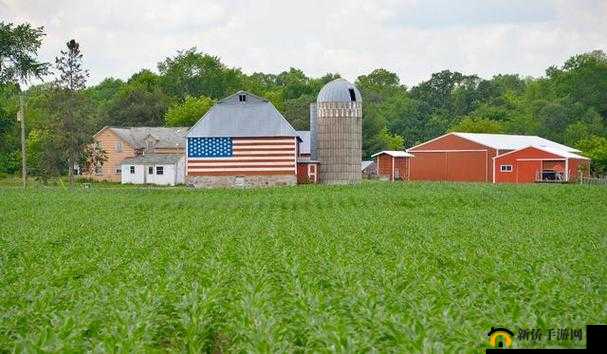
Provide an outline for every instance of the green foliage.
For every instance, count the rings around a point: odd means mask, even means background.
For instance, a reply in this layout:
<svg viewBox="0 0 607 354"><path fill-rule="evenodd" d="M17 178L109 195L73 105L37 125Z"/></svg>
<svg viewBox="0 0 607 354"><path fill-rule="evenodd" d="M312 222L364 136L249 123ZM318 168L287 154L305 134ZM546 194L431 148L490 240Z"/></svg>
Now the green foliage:
<svg viewBox="0 0 607 354"><path fill-rule="evenodd" d="M29 24L22 24L16 25L0 21L0 85L11 83L26 82L32 78L36 78L40 79L48 73L49 64L37 61L37 54L38 50L42 44L42 39L44 35L43 27L33 27Z"/></svg>
<svg viewBox="0 0 607 354"><path fill-rule="evenodd" d="M379 139L388 150L400 150L404 149L404 138L398 135L390 133L387 128L384 127L380 133Z"/></svg>
<svg viewBox="0 0 607 354"><path fill-rule="evenodd" d="M209 97L202 96L200 97L187 97L183 103L176 104L169 108L165 116L165 122L167 126L176 127L191 127L216 103Z"/></svg>
<svg viewBox="0 0 607 354"><path fill-rule="evenodd" d="M0 282L0 352L285 352L370 352L418 353L423 352L482 352L487 340L486 332L497 323L508 328L578 328L590 323L604 323L607 268L605 236L607 228L607 189L600 186L493 185L434 183L368 183L358 186L331 187L307 186L253 190L212 190L196 193L184 188L151 189L97 185L72 191L49 187L22 191L12 188L0 188L0 257L2 264ZM523 344L532 347L546 346L544 341ZM579 342L564 341L563 346L580 346ZM192 216L204 209L204 218Z"/></svg>
<svg viewBox="0 0 607 354"><path fill-rule="evenodd" d="M483 118L467 117L460 121L452 127L451 131L461 132L478 133L491 133L495 134L504 132L504 128L500 122Z"/></svg>
<svg viewBox="0 0 607 354"><path fill-rule="evenodd" d="M282 111L285 117L292 125L296 130L309 130L310 112L310 104L316 101L316 96L307 94L294 99L289 99L284 101L284 107Z"/></svg>
<svg viewBox="0 0 607 354"><path fill-rule="evenodd" d="M592 136L579 141L576 147L581 150L584 155L592 159L591 166L591 171L596 174L603 175L607 174L607 137Z"/></svg>
<svg viewBox="0 0 607 354"><path fill-rule="evenodd" d="M116 85L120 87L99 113L99 124L97 124L97 130L104 126L162 126L165 122L165 115L172 101L171 97L165 94L161 86L161 78L157 75L148 70L143 70L136 74L124 85Z"/></svg>
<svg viewBox="0 0 607 354"><path fill-rule="evenodd" d="M199 52L194 48L183 51L179 51L177 56L173 58L167 58L158 64L158 68L161 74L162 84L164 90L168 95L176 97L183 100L188 96L195 96L193 97L206 96L215 99L220 99L237 91L242 88L242 74L240 69L228 68L222 63L218 57L213 56Z"/></svg>

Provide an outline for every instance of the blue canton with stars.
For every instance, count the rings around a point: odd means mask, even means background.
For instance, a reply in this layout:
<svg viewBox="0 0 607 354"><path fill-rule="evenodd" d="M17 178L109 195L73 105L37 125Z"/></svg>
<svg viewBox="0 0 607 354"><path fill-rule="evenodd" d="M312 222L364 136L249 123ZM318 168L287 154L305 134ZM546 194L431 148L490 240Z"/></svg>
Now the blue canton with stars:
<svg viewBox="0 0 607 354"><path fill-rule="evenodd" d="M230 157L233 155L232 146L232 138L226 137L221 137L201 138L195 137L197 138L188 138L188 157Z"/></svg>

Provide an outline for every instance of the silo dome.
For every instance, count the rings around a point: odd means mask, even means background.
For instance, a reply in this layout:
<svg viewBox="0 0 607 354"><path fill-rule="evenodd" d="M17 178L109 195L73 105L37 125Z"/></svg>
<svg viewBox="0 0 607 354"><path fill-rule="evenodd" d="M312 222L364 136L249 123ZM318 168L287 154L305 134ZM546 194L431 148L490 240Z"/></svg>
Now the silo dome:
<svg viewBox="0 0 607 354"><path fill-rule="evenodd" d="M342 78L338 78L326 84L320 91L317 98L317 103L326 102L362 102L362 97L359 90L353 84L346 80Z"/></svg>

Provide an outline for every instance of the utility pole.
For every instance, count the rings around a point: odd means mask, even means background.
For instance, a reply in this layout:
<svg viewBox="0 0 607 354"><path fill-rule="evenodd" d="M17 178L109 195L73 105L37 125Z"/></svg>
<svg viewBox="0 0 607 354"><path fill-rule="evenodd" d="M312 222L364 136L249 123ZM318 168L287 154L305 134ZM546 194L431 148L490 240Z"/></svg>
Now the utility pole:
<svg viewBox="0 0 607 354"><path fill-rule="evenodd" d="M20 108L18 114L18 119L21 125L21 147L22 169L22 180L23 188L26 188L27 173L26 162L26 155L25 132L25 124L24 120L25 116L24 107L24 96L22 92L20 94Z"/></svg>

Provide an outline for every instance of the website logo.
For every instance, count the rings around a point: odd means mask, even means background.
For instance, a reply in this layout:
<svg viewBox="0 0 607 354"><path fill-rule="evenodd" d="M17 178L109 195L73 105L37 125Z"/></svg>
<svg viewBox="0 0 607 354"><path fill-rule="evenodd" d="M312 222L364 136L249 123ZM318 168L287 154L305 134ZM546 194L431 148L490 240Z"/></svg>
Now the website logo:
<svg viewBox="0 0 607 354"><path fill-rule="evenodd" d="M509 329L498 327L492 327L490 332L488 333L489 339L489 345L493 348L504 349L508 349L512 347L512 337L515 335Z"/></svg>

